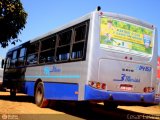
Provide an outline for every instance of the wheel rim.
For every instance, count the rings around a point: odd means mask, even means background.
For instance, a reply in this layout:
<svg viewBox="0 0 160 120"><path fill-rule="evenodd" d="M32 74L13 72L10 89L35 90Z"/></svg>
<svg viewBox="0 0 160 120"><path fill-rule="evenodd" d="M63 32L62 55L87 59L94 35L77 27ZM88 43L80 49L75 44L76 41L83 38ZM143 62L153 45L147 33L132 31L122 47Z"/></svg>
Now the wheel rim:
<svg viewBox="0 0 160 120"><path fill-rule="evenodd" d="M40 85L37 89L36 96L36 101L38 104L41 103L42 99L43 99L43 95L41 86Z"/></svg>

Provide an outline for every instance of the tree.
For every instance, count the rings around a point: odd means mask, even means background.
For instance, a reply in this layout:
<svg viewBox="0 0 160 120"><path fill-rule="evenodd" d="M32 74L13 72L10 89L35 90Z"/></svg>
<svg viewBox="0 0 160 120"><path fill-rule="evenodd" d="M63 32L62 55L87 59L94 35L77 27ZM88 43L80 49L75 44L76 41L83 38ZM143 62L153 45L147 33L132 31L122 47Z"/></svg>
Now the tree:
<svg viewBox="0 0 160 120"><path fill-rule="evenodd" d="M25 27L27 17L27 13L25 12L21 2L20 0L0 0L0 43L1 47L5 48L9 43L14 44L20 40L17 38L21 30L23 30Z"/></svg>

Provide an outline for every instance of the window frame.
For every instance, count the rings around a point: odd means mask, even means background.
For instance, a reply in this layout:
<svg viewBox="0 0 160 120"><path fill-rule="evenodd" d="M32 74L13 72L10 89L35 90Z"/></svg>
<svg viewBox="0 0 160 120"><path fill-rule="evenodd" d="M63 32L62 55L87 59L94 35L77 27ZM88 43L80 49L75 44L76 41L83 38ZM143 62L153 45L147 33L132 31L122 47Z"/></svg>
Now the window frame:
<svg viewBox="0 0 160 120"><path fill-rule="evenodd" d="M32 43L31 42L27 48L29 48L31 45L39 43L38 44L38 48L37 46L38 50L32 53L29 52L29 49L27 49L26 62L24 63L28 66L34 66L39 64L39 56L40 48L40 44L39 40L37 41L36 41ZM35 63L32 64L28 63L28 58L33 55L36 55L37 53L37 63L33 64Z"/></svg>
<svg viewBox="0 0 160 120"><path fill-rule="evenodd" d="M57 63L70 62L70 56L71 45L73 37L73 27L69 27L69 28L63 30L58 33L57 34L57 40L55 54L56 61L55 62ZM64 44L60 45L59 43L60 41L60 35L66 32L69 32L67 31L71 31L70 41L68 44ZM61 55L63 55L65 56L63 56L65 59L66 55L68 59L64 60L59 60L59 56L57 55L60 55L60 54L56 54L61 51L57 49L61 49L66 48L69 47L68 52L66 53L61 53ZM68 53L69 55L69 56L67 55Z"/></svg>
<svg viewBox="0 0 160 120"><path fill-rule="evenodd" d="M41 40L40 41L40 46L39 59L39 64L45 64L54 63L55 61L55 52L57 39L57 35L55 34L52 35L47 37ZM53 51L53 61L49 62L40 62L41 58L40 59L41 55L41 54L46 53L51 51ZM52 39L54 40L54 36L55 38L55 42L53 47L51 48L47 48L49 49L42 50L42 42Z"/></svg>
<svg viewBox="0 0 160 120"><path fill-rule="evenodd" d="M70 57L71 61L76 61L85 60L86 58L86 52L88 39L89 27L89 21L84 21L86 22L81 23L74 27L74 37L73 42L71 46L72 46L71 51L71 55L72 55L74 45L80 44L83 43L84 44L82 52L82 55L83 53L82 57L73 59L71 56L71 59ZM83 39L79 41L75 41L76 35L76 29L81 27L81 26L85 25L86 26L85 29L85 34L84 39Z"/></svg>

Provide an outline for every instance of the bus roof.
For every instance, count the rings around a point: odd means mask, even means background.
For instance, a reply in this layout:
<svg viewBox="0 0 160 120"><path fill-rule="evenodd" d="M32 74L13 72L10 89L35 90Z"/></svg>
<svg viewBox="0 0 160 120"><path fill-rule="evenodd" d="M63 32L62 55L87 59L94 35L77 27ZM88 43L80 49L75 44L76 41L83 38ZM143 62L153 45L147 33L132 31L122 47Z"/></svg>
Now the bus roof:
<svg viewBox="0 0 160 120"><path fill-rule="evenodd" d="M153 29L157 28L154 25L149 23L133 17L121 14L109 12L98 11L94 11L92 12L87 14L81 17L66 24L60 27L56 28L53 30L49 32L47 32L47 33L37 37L24 43L23 43L20 45L13 48L8 51L9 52L18 48L23 44L27 43L27 42L30 43L31 43L46 37L58 32L59 32L64 29L74 26L74 25L84 21L91 18L93 14L98 14L104 16L102 15L106 15L110 17L114 17L113 18L122 20L133 23L134 24L142 26L148 28Z"/></svg>
<svg viewBox="0 0 160 120"><path fill-rule="evenodd" d="M119 19L129 22L134 23L134 24L142 26L147 28L154 29L155 26L154 25L149 23L133 17L121 14L109 12L95 11L93 12L92 12L81 17L75 20L70 22L70 23L67 24L57 28L43 35L39 36L35 38L30 41L31 43L35 41L43 38L55 33L60 31L64 29L72 26L88 19L90 19L92 14L98 14L103 13L105 15L113 17Z"/></svg>

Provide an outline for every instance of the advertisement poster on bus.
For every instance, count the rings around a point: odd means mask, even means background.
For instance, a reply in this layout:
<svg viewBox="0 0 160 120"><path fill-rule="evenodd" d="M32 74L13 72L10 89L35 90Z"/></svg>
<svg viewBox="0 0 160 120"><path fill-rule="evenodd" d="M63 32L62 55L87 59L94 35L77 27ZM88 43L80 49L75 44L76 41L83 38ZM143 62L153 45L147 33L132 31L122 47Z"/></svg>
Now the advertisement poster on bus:
<svg viewBox="0 0 160 120"><path fill-rule="evenodd" d="M103 16L102 18L101 16L101 20L100 43L100 47L104 48L108 48L112 49L117 50L139 54L151 56L152 52L153 33L153 30L131 23L116 19L110 18L112 17Z"/></svg>

